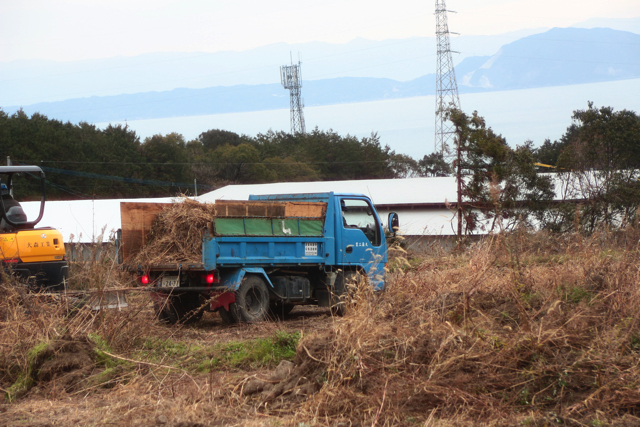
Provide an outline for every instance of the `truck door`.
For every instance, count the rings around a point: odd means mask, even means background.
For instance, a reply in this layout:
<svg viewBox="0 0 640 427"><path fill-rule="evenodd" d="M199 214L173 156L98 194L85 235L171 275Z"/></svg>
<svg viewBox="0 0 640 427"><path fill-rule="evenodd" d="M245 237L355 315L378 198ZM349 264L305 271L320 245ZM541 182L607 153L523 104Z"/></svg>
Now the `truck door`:
<svg viewBox="0 0 640 427"><path fill-rule="evenodd" d="M386 258L384 238L379 218L368 200L355 198L341 198L340 205L342 214L341 247L338 253L338 258L343 265L353 265L362 266L365 270L375 288L380 290L384 285L384 266Z"/></svg>

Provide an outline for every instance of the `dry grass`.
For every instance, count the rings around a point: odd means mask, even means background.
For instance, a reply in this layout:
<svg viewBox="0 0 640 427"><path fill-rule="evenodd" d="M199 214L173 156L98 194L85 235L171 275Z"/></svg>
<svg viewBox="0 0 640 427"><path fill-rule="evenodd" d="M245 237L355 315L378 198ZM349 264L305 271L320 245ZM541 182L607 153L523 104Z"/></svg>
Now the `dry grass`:
<svg viewBox="0 0 640 427"><path fill-rule="evenodd" d="M361 290L353 315L340 320L326 333L307 336L298 349L298 366L309 365L304 377L317 383L320 390L301 404L307 417L320 416L335 420L363 420L368 425L395 425L458 417L461 413L472 419L503 420L507 426L526 415L532 423L559 422L578 425L592 423L597 415L604 419L625 417L640 424L640 356L640 290L638 286L638 231L630 230L619 233L601 233L587 238L576 235L555 236L520 232L496 237L472 246L462 254L425 259L416 267L395 270L387 292L377 298ZM413 265L400 259L398 265Z"/></svg>
<svg viewBox="0 0 640 427"><path fill-rule="evenodd" d="M32 386L40 382L58 381L58 386L64 381L60 379L79 369L85 376L105 370L104 356L93 350L102 347L120 351L129 350L149 329L139 320L148 309L148 299L133 294L134 307L126 310L110 310L94 311L91 307L104 302L107 290L126 288L131 285L130 278L119 269L110 255L114 248L97 246L91 253L86 253L86 262L70 262L71 290L64 294L38 293L29 291L27 285L15 278L5 274L0 281L0 386L6 400L14 400L29 391ZM84 378L75 378L72 374L64 388L68 391L73 391L86 385ZM44 371L49 371L49 376L43 380Z"/></svg>
<svg viewBox="0 0 640 427"><path fill-rule="evenodd" d="M315 333L313 325L304 329L292 372L266 393L244 393L250 380L269 377L269 372L248 370L195 372L173 367L169 356L161 361L139 360L110 378L109 389L84 384L61 391L53 405L60 414L51 414L51 381L35 380L36 389L15 403L0 407L14 422L20 414L31 413L31 424L84 420L87 425L119 424L190 423L237 425L400 425L447 426L484 425L640 425L640 290L638 286L639 231L631 229L621 232L596 234L592 236L529 234L522 231L494 237L456 253L438 253L417 258L405 253L395 258L385 293L374 296L366 286L359 287L348 317L327 319L327 327ZM156 326L143 300L130 300L131 309L125 312L79 313L70 317L64 303L29 297L13 284L4 287L0 301L0 346L0 388L7 390L30 365L29 354L38 343L69 339L103 349L93 336L100 336L118 358L135 359L142 339L175 334L175 340L211 342L223 333L241 337L257 328L273 334L272 324L223 327L216 324L206 333L193 328L176 329ZM94 353L91 357L98 371L106 366Z"/></svg>

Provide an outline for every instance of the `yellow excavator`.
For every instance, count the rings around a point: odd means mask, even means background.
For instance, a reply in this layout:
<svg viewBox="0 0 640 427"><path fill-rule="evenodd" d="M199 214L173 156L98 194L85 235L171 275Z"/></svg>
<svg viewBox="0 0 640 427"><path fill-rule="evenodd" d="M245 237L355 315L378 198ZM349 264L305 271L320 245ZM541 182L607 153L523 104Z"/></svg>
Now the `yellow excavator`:
<svg viewBox="0 0 640 427"><path fill-rule="evenodd" d="M68 280L68 266L62 234L58 230L49 227L35 228L43 217L45 205L45 175L41 168L36 166L0 166L0 262L6 274L14 275L27 282L31 289L39 291L65 291ZM30 222L22 207L13 197L14 177L28 177L31 181L39 179L41 198L38 217Z"/></svg>

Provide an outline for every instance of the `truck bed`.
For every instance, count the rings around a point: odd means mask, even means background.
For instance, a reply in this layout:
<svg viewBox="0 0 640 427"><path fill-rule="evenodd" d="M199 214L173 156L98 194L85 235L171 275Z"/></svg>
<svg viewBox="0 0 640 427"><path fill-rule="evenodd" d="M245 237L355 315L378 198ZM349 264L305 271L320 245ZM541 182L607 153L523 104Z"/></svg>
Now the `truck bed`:
<svg viewBox="0 0 640 427"><path fill-rule="evenodd" d="M298 201L217 201L215 205L215 214L206 228L202 230L202 263L192 263L184 264L167 262L144 267L150 270L201 270L210 271L220 267L283 266L314 264L325 264L333 253L333 238L325 237L324 225L328 203L318 202ZM122 250L121 261L127 266L148 240L148 236L154 221L166 204L121 202L122 229L119 245ZM129 268L138 268L130 264Z"/></svg>

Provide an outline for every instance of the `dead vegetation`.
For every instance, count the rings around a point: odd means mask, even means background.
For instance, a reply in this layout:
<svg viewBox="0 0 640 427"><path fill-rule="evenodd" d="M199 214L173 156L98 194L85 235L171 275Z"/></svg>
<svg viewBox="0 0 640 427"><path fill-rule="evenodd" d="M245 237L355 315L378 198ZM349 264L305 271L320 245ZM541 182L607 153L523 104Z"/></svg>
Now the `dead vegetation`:
<svg viewBox="0 0 640 427"><path fill-rule="evenodd" d="M351 315L335 321L334 327L323 333L308 335L301 341L291 375L282 381L283 387L273 387L247 398L246 402L271 414L284 408L337 422L359 420L372 425L406 425L436 420L457 419L459 415L510 425L527 419L533 424L560 423L582 425L621 419L623 424L640 422L640 341L638 271L638 233L633 229L618 233L602 233L591 236L516 233L492 238L469 248L465 253L424 260L414 267L399 257L388 290L380 296L370 295L366 287L360 289Z"/></svg>
<svg viewBox="0 0 640 427"><path fill-rule="evenodd" d="M152 225L148 236L149 240L134 257L132 263L144 265L170 263L202 263L202 240L207 224L211 222L215 214L215 204L201 203L188 198L184 197L180 203L173 203L163 208L156 218Z"/></svg>
<svg viewBox="0 0 640 427"><path fill-rule="evenodd" d="M129 310L94 313L83 309L72 313L65 304L26 296L17 285L3 285L0 298L0 384L6 401L0 408L7 421L31 411L31 425L57 420L63 423L78 417L90 425L115 424L220 425L442 425L529 425L640 425L640 295L638 269L640 231L630 229L619 232L601 232L590 236L531 234L521 231L495 236L457 253L436 252L418 257L402 252L393 259L386 292L374 296L365 285L358 288L348 316L321 320L327 327L304 326L294 359L271 371L240 364L235 368L211 363L206 371L189 367L195 357L215 358L208 346L230 333L238 339L237 349L247 333L271 334L288 323L226 327L214 322L206 325L207 329L162 327L155 324L143 298L131 300ZM165 339L173 334L173 346L154 351L155 359L139 351L150 338ZM26 381L32 381L22 394L14 392ZM56 364L56 356L78 363ZM178 342L188 346L176 354Z"/></svg>

